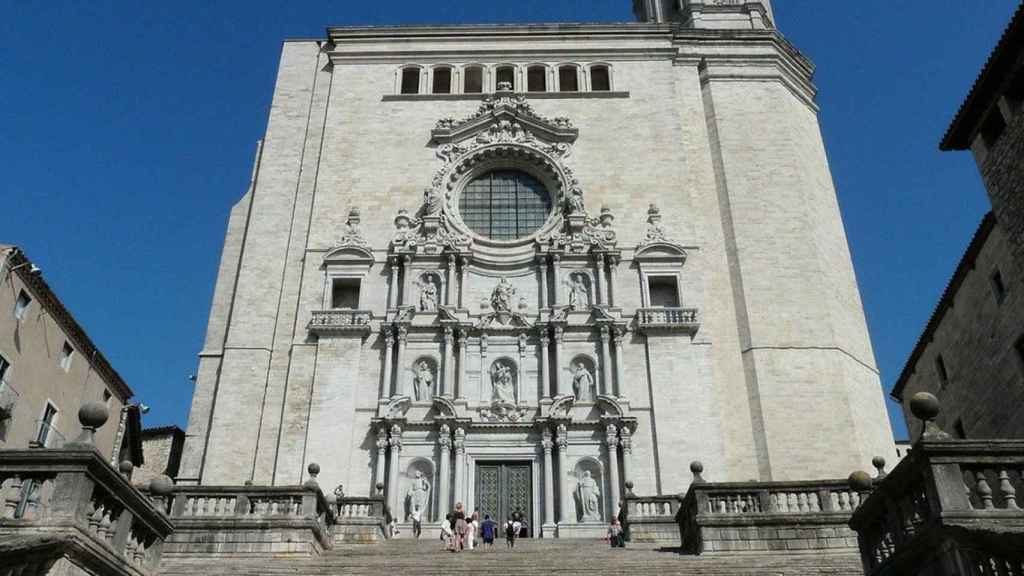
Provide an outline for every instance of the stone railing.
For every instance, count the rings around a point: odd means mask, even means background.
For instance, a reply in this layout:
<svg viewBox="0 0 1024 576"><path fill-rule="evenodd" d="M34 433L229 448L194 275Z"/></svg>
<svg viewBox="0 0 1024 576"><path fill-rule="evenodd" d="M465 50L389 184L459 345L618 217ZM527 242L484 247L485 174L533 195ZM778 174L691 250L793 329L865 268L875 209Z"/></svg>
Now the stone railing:
<svg viewBox="0 0 1024 576"><path fill-rule="evenodd" d="M349 333L368 334L371 329L372 312L367 311L344 309L330 309L332 310L312 311L312 317L307 327L310 332L317 334L340 334Z"/></svg>
<svg viewBox="0 0 1024 576"><path fill-rule="evenodd" d="M375 543L382 542L385 538L385 501L383 495L372 497L344 497L336 501L337 513L337 525L334 531L334 542L339 543Z"/></svg>
<svg viewBox="0 0 1024 576"><path fill-rule="evenodd" d="M630 486L624 498L627 514L627 527L630 539L635 542L677 542L679 538L678 524L676 519L680 506L680 498L676 496L637 496L632 493L632 487Z"/></svg>
<svg viewBox="0 0 1024 576"><path fill-rule="evenodd" d="M273 486L178 486L174 488L171 515L176 531L168 540L165 550L166 555L195 555L200 553L221 556L262 554L280 556L314 556L333 546L333 532L337 514L313 480L302 486L287 487Z"/></svg>
<svg viewBox="0 0 1024 576"><path fill-rule="evenodd" d="M636 315L638 329L646 331L695 332L699 329L700 323L699 311L695 308L666 308L657 307L653 308L638 308Z"/></svg>
<svg viewBox="0 0 1024 576"><path fill-rule="evenodd" d="M109 465L92 444L93 432L106 421L108 414L102 403L84 405L78 416L86 432L74 442L66 444L65 449L0 450L0 542L4 543L2 567L20 575L25 570L74 565L83 567L88 573L143 576L157 574L165 540L173 530L173 524L160 509L166 491L155 490L153 500L131 485L127 478Z"/></svg>
<svg viewBox="0 0 1024 576"><path fill-rule="evenodd" d="M911 401L911 408L926 424L924 436L892 472L879 482L869 482L864 472L851 475L851 485L868 495L849 523L858 535L862 562L867 575L999 575L1024 574L1024 512L1021 500L1024 496L1024 440L952 440L931 423L939 410L937 401L931 395L918 395Z"/></svg>
<svg viewBox="0 0 1024 576"><path fill-rule="evenodd" d="M856 536L846 525L860 498L846 480L825 480L802 482L761 482L707 483L702 478L703 467L697 462L691 465L695 480L681 503L676 517L684 552L694 554L709 552L830 549L856 550Z"/></svg>

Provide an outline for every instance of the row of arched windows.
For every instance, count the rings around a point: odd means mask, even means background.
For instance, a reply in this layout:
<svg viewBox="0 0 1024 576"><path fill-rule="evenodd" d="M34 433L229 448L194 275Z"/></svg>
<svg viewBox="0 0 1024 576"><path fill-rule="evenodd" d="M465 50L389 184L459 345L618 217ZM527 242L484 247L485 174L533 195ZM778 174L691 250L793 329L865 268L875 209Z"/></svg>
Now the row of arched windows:
<svg viewBox="0 0 1024 576"><path fill-rule="evenodd" d="M527 65L507 64L486 65L472 64L458 66L446 64L427 66L413 64L405 65L398 70L396 80L396 93L401 94L476 94L496 91L499 84L507 82L518 92L610 92L613 88L611 65L604 63L592 63L584 65L572 63L554 65L539 63Z"/></svg>

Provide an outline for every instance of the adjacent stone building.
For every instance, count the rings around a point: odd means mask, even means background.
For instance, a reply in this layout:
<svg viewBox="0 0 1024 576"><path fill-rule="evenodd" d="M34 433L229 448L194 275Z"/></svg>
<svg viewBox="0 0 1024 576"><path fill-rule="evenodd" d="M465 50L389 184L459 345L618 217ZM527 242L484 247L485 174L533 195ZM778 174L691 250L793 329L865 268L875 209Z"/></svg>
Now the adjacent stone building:
<svg viewBox="0 0 1024 576"><path fill-rule="evenodd" d="M636 1L637 23L328 28L324 39L285 42L265 140L258 147L250 188L231 214L178 477L180 484L299 484L310 462L320 464L319 484L364 497L383 485L390 508L401 523L418 511L434 522L457 501L495 516L521 510L538 536L604 534L600 524L616 512L627 480L638 494L677 494L688 488L690 460L702 459L716 481L842 478L880 455L895 461L894 445L818 121L812 66L776 29L769 1Z"/></svg>
<svg viewBox="0 0 1024 576"><path fill-rule="evenodd" d="M153 479L161 475L166 475L172 478L178 475L184 442L184 432L178 426L169 426L143 429L139 435L144 456L144 463L135 469L132 476L132 481L137 484L145 485Z"/></svg>
<svg viewBox="0 0 1024 576"><path fill-rule="evenodd" d="M45 281L42 272L15 246L0 246L0 449L21 449L32 447L58 448L66 441L74 440L81 430L76 413L85 402L96 401L105 402L116 425L103 428L97 435L96 447L114 463L123 457L139 463L142 453L126 433L133 420L137 425L138 411L126 407L133 393Z"/></svg>

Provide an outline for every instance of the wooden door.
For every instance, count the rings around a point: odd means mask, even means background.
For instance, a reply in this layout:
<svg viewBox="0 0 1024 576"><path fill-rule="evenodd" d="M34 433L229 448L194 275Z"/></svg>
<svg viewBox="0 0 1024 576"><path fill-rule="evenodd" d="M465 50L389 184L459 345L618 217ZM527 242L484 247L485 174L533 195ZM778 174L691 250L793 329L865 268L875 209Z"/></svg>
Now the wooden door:
<svg viewBox="0 0 1024 576"><path fill-rule="evenodd" d="M501 526L518 509L526 520L531 537L534 532L532 492L532 472L530 463L501 462L499 463L478 463L476 471L476 506L480 508L481 518L487 514Z"/></svg>

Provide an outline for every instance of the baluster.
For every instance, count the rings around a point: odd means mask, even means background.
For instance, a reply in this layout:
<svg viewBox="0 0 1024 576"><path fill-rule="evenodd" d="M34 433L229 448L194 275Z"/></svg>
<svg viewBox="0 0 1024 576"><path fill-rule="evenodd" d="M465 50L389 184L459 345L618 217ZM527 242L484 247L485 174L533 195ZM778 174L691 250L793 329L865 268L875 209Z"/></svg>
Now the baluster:
<svg viewBox="0 0 1024 576"><path fill-rule="evenodd" d="M103 505L93 501L89 503L91 511L88 518L89 531L94 534L98 533L104 513Z"/></svg>
<svg viewBox="0 0 1024 576"><path fill-rule="evenodd" d="M811 512L821 512L821 504L819 498L819 494L815 493L810 493L808 496L809 503Z"/></svg>
<svg viewBox="0 0 1024 576"><path fill-rule="evenodd" d="M976 478L977 482L975 488L982 501L983 508L987 510L995 508L993 501L993 493L986 478L984 470L976 472Z"/></svg>
<svg viewBox="0 0 1024 576"><path fill-rule="evenodd" d="M666 501L663 505L662 509L663 513L662 515L665 516L671 516L671 504L667 502Z"/></svg>
<svg viewBox="0 0 1024 576"><path fill-rule="evenodd" d="M787 496L788 501L787 504L788 510L793 513L796 513L799 509L798 499L796 493L788 493Z"/></svg>
<svg viewBox="0 0 1024 576"><path fill-rule="evenodd" d="M1005 504L1006 509L1016 510L1019 509L1016 499L1016 490L1010 481L1009 472L1005 469L1001 469L999 473L1000 489L1000 493Z"/></svg>

